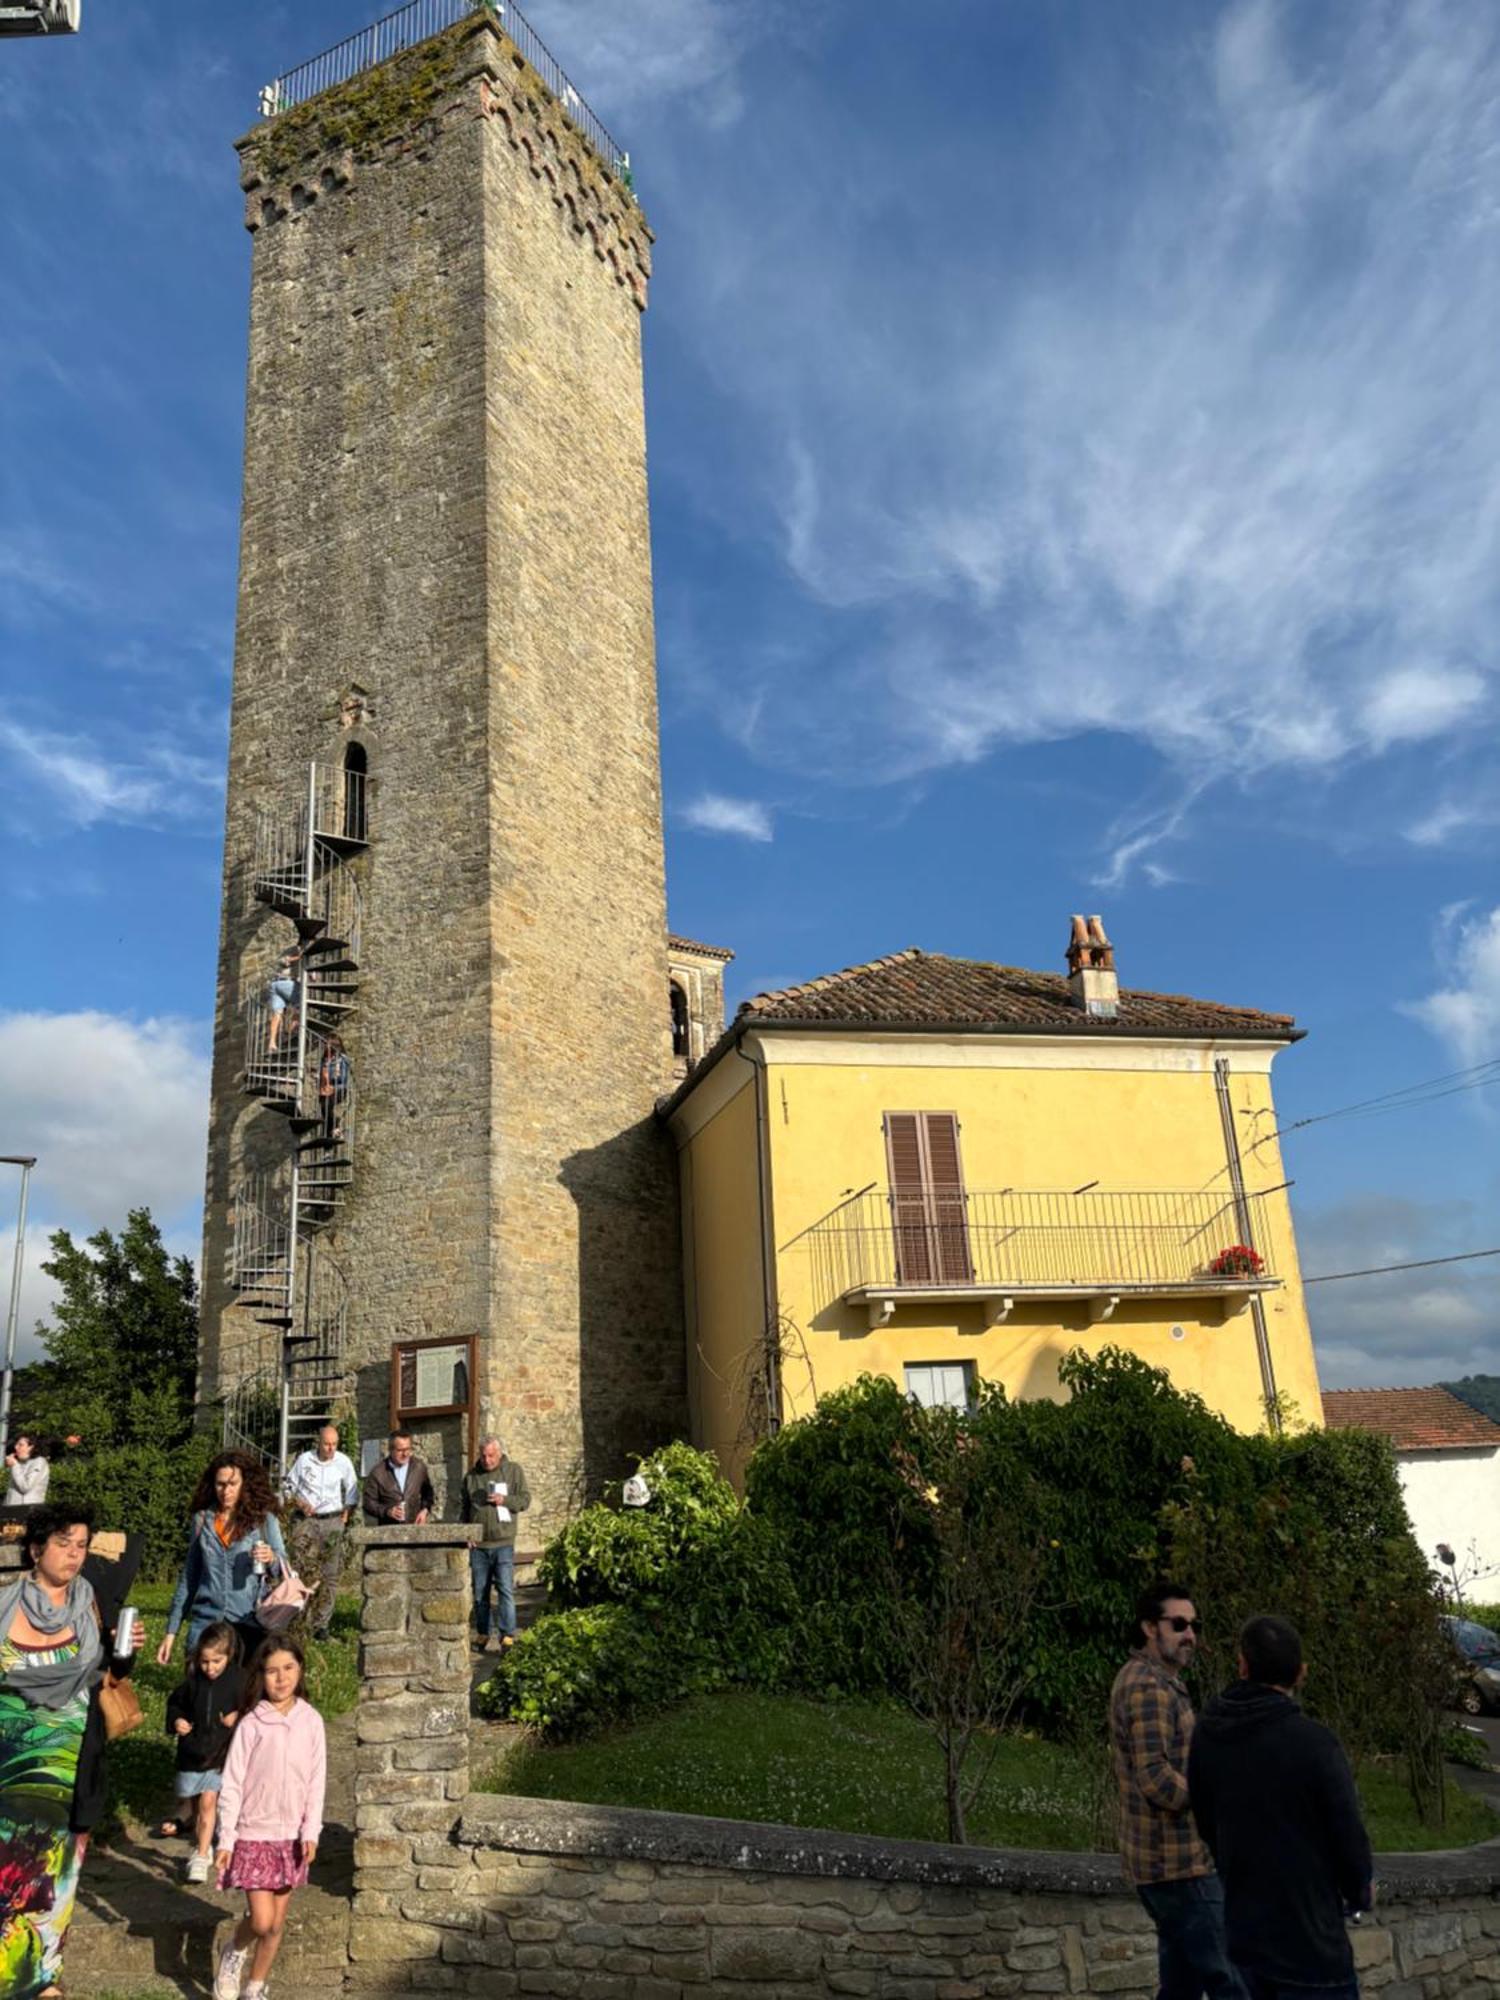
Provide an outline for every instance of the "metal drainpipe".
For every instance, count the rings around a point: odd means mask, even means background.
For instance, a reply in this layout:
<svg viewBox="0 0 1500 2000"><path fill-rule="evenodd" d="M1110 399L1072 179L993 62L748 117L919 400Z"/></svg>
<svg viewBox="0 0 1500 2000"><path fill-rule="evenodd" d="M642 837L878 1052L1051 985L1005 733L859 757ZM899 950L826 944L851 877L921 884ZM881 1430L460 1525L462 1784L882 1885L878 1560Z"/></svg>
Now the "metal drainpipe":
<svg viewBox="0 0 1500 2000"><path fill-rule="evenodd" d="M763 1334L767 1366L768 1435L778 1432L782 1419L778 1345L770 1336L772 1302L775 1297L774 1262L769 1236L769 1206L767 1192L766 1098L766 1067L763 1060L746 1052L742 1041L736 1041L733 1052L755 1070L757 1179L763 1296Z"/></svg>
<svg viewBox="0 0 1500 2000"><path fill-rule="evenodd" d="M1239 1144L1229 1086L1230 1066L1228 1058L1220 1057L1214 1061L1215 1083L1224 1137L1228 1169L1240 1240L1250 1249L1255 1249L1250 1210L1245 1188ZM1273 1434L1280 1434L1282 1427L1262 1294L1251 1292L1250 1303L1268 1424Z"/></svg>

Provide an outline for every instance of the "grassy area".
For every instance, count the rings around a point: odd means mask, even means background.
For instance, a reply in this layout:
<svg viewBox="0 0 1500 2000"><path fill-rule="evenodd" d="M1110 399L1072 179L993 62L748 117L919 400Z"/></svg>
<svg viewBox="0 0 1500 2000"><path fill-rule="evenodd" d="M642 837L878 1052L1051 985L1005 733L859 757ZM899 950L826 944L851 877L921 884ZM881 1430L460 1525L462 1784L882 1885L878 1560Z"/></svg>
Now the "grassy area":
<svg viewBox="0 0 1500 2000"><path fill-rule="evenodd" d="M551 1749L523 1739L478 1781L482 1790L834 1829L883 1837L934 1840L946 1838L940 1760L932 1738L914 1718L894 1707L740 1693L700 1697L644 1722ZM984 1792L970 1816L970 1838L977 1844L1078 1850L1111 1845L1111 1783L1102 1750L1072 1750L1031 1737L1010 1736L1001 1743ZM1449 1784L1448 1816L1441 1827L1417 1822L1398 1775L1377 1769L1361 1779L1361 1792L1374 1845L1381 1851L1417 1851L1470 1844L1500 1832L1500 1822L1490 1808Z"/></svg>
<svg viewBox="0 0 1500 2000"><path fill-rule="evenodd" d="M182 1677L183 1651L181 1639L172 1665L164 1670L154 1664L155 1647L163 1635L172 1585L140 1583L131 1591L131 1600L141 1610L149 1638L139 1657L134 1677L146 1722L141 1729L109 1746L106 1764L110 1820L122 1817L149 1822L160 1818L172 1803L175 1752L165 1732L165 1698ZM358 1696L357 1649L360 1604L356 1593L339 1595L328 1640L309 1645L309 1694L326 1719L352 1708Z"/></svg>

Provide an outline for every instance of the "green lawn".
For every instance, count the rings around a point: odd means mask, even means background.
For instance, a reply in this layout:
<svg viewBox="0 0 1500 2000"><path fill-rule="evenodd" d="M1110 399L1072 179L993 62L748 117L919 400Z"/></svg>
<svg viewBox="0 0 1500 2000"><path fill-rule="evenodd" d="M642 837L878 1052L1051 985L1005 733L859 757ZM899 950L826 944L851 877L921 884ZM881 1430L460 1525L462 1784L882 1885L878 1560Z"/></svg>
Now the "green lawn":
<svg viewBox="0 0 1500 2000"><path fill-rule="evenodd" d="M481 1790L826 1828L891 1838L946 1839L939 1756L932 1738L914 1718L895 1707L737 1693L700 1697L638 1724L551 1749L523 1739L478 1780ZM970 1817L969 1838L977 1844L1078 1850L1111 1846L1111 1782L1103 1753L1074 1751L1032 1737L1012 1736L1003 1741L985 1791ZM1416 1820L1397 1775L1375 1770L1360 1783L1372 1839L1382 1851L1414 1851L1471 1844L1500 1831L1495 1813L1450 1783L1446 1824L1426 1827Z"/></svg>
<svg viewBox="0 0 1500 2000"><path fill-rule="evenodd" d="M154 1651L165 1631L165 1616L173 1592L170 1583L137 1584L129 1600L140 1608L149 1638L139 1655L134 1678L146 1719L143 1728L109 1746L106 1764L110 1821L123 1817L152 1822L168 1811L173 1795L174 1751L165 1731L165 1698L183 1676L183 1650L181 1638L171 1667L162 1670L154 1664ZM309 1646L309 1693L325 1719L352 1708L358 1696L357 1654L359 1607L358 1594L341 1594L336 1604L330 1639Z"/></svg>

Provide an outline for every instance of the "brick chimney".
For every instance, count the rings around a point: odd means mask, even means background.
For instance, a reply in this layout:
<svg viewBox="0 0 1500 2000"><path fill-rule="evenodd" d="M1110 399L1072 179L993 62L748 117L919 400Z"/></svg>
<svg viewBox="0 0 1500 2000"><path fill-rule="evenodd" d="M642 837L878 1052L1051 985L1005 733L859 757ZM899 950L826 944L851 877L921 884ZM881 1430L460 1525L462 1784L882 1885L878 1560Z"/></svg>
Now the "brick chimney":
<svg viewBox="0 0 1500 2000"><path fill-rule="evenodd" d="M1069 990L1072 1003L1091 1016L1106 1019L1117 1018L1119 1010L1119 990L1112 946L1103 929L1101 916L1074 915L1071 920L1071 936L1066 956L1069 970Z"/></svg>

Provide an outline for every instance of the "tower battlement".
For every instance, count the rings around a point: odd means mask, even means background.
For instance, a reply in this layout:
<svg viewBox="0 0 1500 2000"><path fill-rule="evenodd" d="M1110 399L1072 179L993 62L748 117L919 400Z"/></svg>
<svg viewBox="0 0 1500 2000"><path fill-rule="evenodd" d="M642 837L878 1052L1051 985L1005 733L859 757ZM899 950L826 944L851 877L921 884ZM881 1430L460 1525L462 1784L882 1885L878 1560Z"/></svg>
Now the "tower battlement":
<svg viewBox="0 0 1500 2000"><path fill-rule="evenodd" d="M238 140L246 227L253 232L298 215L349 190L362 169L429 149L445 129L464 121L494 119L527 170L549 195L565 228L645 307L653 236L613 152L608 164L573 114L491 13L471 11L454 26L273 116Z"/></svg>

